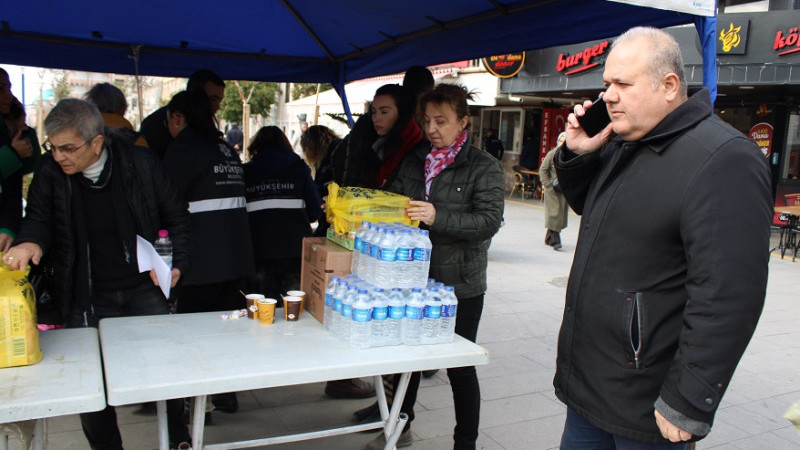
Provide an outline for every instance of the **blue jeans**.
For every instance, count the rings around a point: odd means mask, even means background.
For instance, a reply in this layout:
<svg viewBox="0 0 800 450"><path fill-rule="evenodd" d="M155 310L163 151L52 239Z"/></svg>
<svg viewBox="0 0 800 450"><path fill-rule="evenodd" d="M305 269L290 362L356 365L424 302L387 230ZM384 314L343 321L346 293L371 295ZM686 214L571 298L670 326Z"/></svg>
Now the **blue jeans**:
<svg viewBox="0 0 800 450"><path fill-rule="evenodd" d="M684 450L688 447L688 443L672 443L668 442L655 444L632 440L618 436L597 428L571 409L567 409L567 416L560 446L560 450Z"/></svg>

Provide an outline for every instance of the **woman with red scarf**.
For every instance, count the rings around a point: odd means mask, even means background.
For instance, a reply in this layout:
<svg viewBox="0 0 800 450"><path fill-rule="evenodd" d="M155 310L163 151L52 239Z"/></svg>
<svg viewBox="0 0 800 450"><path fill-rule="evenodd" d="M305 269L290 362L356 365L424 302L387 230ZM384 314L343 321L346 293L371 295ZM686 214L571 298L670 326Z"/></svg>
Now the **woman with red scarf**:
<svg viewBox="0 0 800 450"><path fill-rule="evenodd" d="M369 115L362 116L354 126L351 132L336 149L334 157L334 178L337 183L344 186L357 186L371 188L383 188L389 185L395 177L400 164L409 152L423 141L423 133L414 119L416 108L416 98L408 88L397 84L387 84L379 88L374 96Z"/></svg>
<svg viewBox="0 0 800 450"><path fill-rule="evenodd" d="M422 228L429 229L432 245L430 277L454 287L459 302L457 311L455 333L475 343L487 285L486 273L489 245L492 237L500 228L504 206L504 182L502 166L499 161L470 142L468 92L461 86L441 84L420 99L424 128L430 145L417 147L406 156L396 176L387 189L413 198L407 215L413 220L420 220ZM453 394L456 422L454 433L454 450L475 450L478 434L480 403L480 390L474 366L447 369ZM410 416L406 427L398 442L397 447L409 445L412 439L409 425L414 417L413 409L419 384L419 372L412 375L401 410ZM381 448L382 435L367 448Z"/></svg>
<svg viewBox="0 0 800 450"><path fill-rule="evenodd" d="M423 133L415 121L416 99L413 92L407 88L397 84L386 84L377 90L373 99L369 116L362 116L354 126L351 132L334 151L333 157L334 181L343 186L356 186L383 189L393 181L404 158L416 147L428 147L423 138ZM358 379L329 381L326 385L325 393L332 398L365 398L374 395L374 390L370 383Z"/></svg>

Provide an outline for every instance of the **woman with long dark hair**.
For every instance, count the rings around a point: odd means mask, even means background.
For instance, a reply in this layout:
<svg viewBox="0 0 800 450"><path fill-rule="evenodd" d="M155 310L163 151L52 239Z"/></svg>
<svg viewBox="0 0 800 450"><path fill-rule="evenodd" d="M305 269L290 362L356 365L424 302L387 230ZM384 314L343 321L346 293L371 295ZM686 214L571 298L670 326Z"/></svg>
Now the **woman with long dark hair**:
<svg viewBox="0 0 800 450"><path fill-rule="evenodd" d="M373 99L370 110L371 121L360 119L351 132L336 149L333 155L334 179L340 185L382 189L392 183L403 160L412 150L419 146L426 147L422 131L415 120L416 100L413 92L407 88L396 84L386 84L377 90ZM375 389L367 383L360 380L340 380L327 383L325 391L327 395L336 398L365 398L373 395Z"/></svg>
<svg viewBox="0 0 800 450"><path fill-rule="evenodd" d="M381 188L390 184L405 156L424 139L423 132L415 121L416 101L414 95L408 88L395 84L387 84L379 88L376 92L370 108L371 126L367 126L369 121L363 121L364 125L359 126L360 120L334 153L334 173L336 181L342 185Z"/></svg>

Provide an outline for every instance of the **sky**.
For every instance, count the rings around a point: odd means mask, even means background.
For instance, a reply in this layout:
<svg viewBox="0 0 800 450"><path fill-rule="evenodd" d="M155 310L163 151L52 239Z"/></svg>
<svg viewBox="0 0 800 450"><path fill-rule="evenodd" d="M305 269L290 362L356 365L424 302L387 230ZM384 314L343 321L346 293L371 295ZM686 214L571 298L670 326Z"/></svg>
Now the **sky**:
<svg viewBox="0 0 800 450"><path fill-rule="evenodd" d="M12 93L21 101L23 101L23 83L22 85L23 73L25 78L24 89L24 102L27 106L33 104L38 99L40 83L44 90L50 89L53 77L52 70L35 67L27 67L3 64L0 66L8 72L12 87ZM44 73L44 78L40 79L40 72Z"/></svg>

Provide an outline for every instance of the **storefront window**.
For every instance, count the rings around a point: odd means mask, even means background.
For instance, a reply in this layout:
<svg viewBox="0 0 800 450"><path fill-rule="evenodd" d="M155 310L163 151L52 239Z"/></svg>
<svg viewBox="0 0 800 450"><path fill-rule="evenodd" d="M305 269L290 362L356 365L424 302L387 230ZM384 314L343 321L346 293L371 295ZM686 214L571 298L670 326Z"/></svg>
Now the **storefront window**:
<svg viewBox="0 0 800 450"><path fill-rule="evenodd" d="M800 114L792 113L789 117L787 129L786 146L787 151L784 160L784 164L782 168L781 179L797 179L800 175Z"/></svg>
<svg viewBox="0 0 800 450"><path fill-rule="evenodd" d="M522 108L507 108L493 109L487 108L482 111L481 130L481 140L485 137L486 129L494 129L498 137L502 141L505 153L516 154L520 154L522 147L522 118L523 112Z"/></svg>

